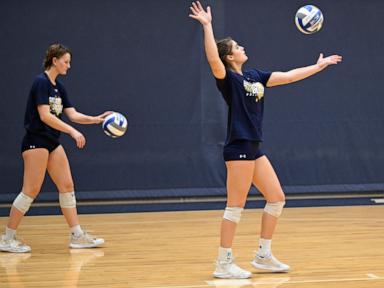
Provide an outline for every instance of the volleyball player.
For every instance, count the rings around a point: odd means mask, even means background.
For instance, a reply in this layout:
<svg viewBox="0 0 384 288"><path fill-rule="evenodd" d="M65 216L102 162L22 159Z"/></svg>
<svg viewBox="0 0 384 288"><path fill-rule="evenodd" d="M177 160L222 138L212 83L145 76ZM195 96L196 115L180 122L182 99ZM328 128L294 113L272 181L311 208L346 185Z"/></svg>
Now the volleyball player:
<svg viewBox="0 0 384 288"><path fill-rule="evenodd" d="M77 130L60 119L63 111L71 122L82 124L100 124L110 112L105 112L98 116L89 116L78 112L72 105L63 84L56 78L60 75L66 75L70 65L72 53L68 48L60 44L53 44L47 49L44 64L45 71L36 77L29 94L24 121L26 132L22 142L21 150L24 163L24 173L22 189L20 193L15 199L11 208L8 222L5 228L5 234L0 237L0 251L20 253L32 251L30 247L17 239L16 231L23 217L39 193L47 170L59 192L59 201L62 212L70 228L71 233L69 247L74 248L89 248L98 246L104 243L104 239L93 236L82 229L79 223L76 206L76 200L70 167L66 153L59 141L61 132L68 134L75 142L78 148L84 148L87 139Z"/></svg>
<svg viewBox="0 0 384 288"><path fill-rule="evenodd" d="M256 268L276 272L288 271L290 267L276 259L271 252L271 241L277 222L285 204L285 196L274 169L266 156L260 149L260 143L262 139L262 125L265 87L270 87L287 84L301 80L317 73L329 66L340 62L343 57L336 55L325 57L321 54L315 64L305 67L294 69L287 72L267 72L257 69L243 70L243 65L248 58L243 47L234 40L228 37L216 43L212 26L212 18L210 6L205 10L200 3L200 1L192 2L190 17L200 22L203 28L205 53L217 86L229 108L228 119L227 136L223 154L227 170L227 204L221 225L221 235L216 268L213 275L219 278L249 278L251 273L235 264L233 254L231 249L236 227L239 222L251 185L255 185L265 198L266 202L261 221L261 229L258 250L251 264Z"/></svg>

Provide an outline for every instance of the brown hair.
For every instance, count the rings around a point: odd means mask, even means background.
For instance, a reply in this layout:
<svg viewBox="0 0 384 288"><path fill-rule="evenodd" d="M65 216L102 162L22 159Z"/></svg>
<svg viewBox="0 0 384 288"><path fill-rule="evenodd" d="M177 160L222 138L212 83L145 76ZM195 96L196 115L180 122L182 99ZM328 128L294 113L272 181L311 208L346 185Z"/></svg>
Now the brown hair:
<svg viewBox="0 0 384 288"><path fill-rule="evenodd" d="M220 58L226 67L228 66L228 63L226 61L226 56L232 54L232 43L233 39L230 37L226 37L226 38L219 40L216 41L216 43L219 55Z"/></svg>
<svg viewBox="0 0 384 288"><path fill-rule="evenodd" d="M45 60L44 58L43 65L44 69L49 69L53 64L53 59L54 57L59 58L68 53L72 56L72 53L69 48L68 48L61 44L57 43L50 45L47 50L46 53Z"/></svg>

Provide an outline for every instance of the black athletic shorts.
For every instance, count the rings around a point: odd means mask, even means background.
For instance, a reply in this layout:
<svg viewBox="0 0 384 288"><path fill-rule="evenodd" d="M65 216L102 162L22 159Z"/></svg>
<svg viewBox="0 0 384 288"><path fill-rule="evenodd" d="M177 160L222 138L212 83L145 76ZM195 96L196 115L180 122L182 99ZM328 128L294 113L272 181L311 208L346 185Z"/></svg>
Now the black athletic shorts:
<svg viewBox="0 0 384 288"><path fill-rule="evenodd" d="M244 139L240 139L232 142L224 146L223 156L225 161L244 160L254 160L260 158L260 157L266 155L260 150L259 146L260 142L258 141L253 141Z"/></svg>
<svg viewBox="0 0 384 288"><path fill-rule="evenodd" d="M43 148L47 149L50 153L57 148L60 144L58 140L59 139L55 139L49 138L45 136L35 134L27 133L24 137L23 139L21 148L21 152L23 152L27 150L39 148Z"/></svg>

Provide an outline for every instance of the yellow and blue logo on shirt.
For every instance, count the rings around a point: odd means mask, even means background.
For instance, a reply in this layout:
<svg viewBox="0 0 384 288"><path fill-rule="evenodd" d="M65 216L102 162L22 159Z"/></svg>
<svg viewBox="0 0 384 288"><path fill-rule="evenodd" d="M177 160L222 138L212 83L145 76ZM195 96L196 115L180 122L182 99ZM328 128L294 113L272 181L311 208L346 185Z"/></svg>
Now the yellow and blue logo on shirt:
<svg viewBox="0 0 384 288"><path fill-rule="evenodd" d="M261 100L264 96L264 89L265 91L263 84L259 82L249 82L245 80L243 80L243 84L244 88L246 91L246 96L255 97L255 101L257 102Z"/></svg>
<svg viewBox="0 0 384 288"><path fill-rule="evenodd" d="M62 113L63 109L62 99L58 96L56 95L53 97L49 97L50 112L55 115L58 116Z"/></svg>

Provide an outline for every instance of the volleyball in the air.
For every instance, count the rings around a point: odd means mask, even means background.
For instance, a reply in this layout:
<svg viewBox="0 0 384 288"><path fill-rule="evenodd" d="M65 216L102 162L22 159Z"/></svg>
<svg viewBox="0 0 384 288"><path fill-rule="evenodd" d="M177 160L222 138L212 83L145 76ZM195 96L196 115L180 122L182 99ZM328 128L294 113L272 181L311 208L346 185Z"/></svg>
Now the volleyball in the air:
<svg viewBox="0 0 384 288"><path fill-rule="evenodd" d="M313 5L307 5L298 9L295 16L295 22L297 27L302 33L307 34L312 34L320 30L323 24L324 18L322 13L320 9L317 7Z"/></svg>
<svg viewBox="0 0 384 288"><path fill-rule="evenodd" d="M113 113L107 116L104 120L102 124L103 131L109 136L113 138L115 138L123 136L126 132L128 123L126 118L121 114L117 112L113 112Z"/></svg>

